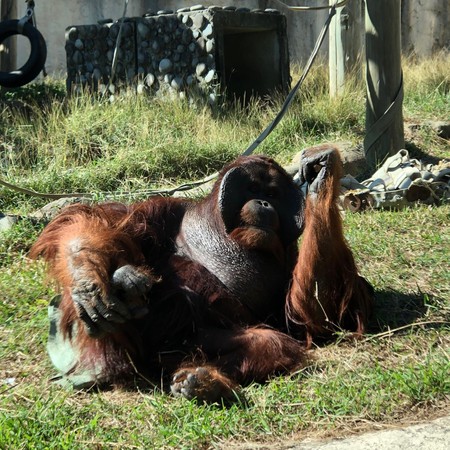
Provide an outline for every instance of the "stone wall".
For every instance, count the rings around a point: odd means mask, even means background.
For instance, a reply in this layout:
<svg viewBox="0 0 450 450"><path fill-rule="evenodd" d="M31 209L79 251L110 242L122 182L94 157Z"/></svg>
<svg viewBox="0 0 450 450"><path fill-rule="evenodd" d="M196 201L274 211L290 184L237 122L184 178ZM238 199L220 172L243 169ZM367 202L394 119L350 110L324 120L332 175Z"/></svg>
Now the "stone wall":
<svg viewBox="0 0 450 450"><path fill-rule="evenodd" d="M231 6L223 7L215 6L207 8L199 5L175 10L147 11L144 17L129 18L124 21L68 27L66 32L67 78L69 91L80 88L87 87L106 93L105 89L109 89L112 96L120 85L134 85L140 90L149 90L157 94L168 93L184 96L185 91L206 93L213 102L219 93L244 100L255 94L263 96L277 91L287 93L290 82L288 49L285 17L275 10L251 10L247 8ZM115 48L118 44L115 58Z"/></svg>

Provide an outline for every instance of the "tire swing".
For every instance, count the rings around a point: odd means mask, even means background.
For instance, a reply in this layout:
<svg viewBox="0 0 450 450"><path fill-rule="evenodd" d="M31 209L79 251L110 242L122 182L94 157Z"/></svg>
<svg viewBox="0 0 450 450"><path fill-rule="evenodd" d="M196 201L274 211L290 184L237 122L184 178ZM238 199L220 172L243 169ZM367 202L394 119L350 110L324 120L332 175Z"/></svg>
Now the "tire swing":
<svg viewBox="0 0 450 450"><path fill-rule="evenodd" d="M28 38L31 46L31 53L26 63L20 69L10 72L4 72L0 71L0 86L11 88L23 86L33 80L43 70L47 54L47 49L45 41L41 33L29 22L24 22L21 20L7 20L0 23L0 44L7 38L11 36L20 34Z"/></svg>

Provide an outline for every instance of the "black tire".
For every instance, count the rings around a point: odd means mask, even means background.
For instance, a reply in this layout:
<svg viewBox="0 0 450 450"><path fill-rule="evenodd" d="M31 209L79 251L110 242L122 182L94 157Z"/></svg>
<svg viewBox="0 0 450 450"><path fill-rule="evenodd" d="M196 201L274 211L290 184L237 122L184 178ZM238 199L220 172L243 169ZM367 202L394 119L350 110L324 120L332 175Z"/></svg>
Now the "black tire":
<svg viewBox="0 0 450 450"><path fill-rule="evenodd" d="M14 35L21 34L29 39L31 47L31 53L27 61L22 67L15 71L11 72L0 72L0 86L11 88L19 87L24 85L35 79L43 68L46 60L47 53L47 49L45 41L41 33L30 23L25 23L21 32L19 30L19 20L7 20L0 23L0 44L7 38Z"/></svg>

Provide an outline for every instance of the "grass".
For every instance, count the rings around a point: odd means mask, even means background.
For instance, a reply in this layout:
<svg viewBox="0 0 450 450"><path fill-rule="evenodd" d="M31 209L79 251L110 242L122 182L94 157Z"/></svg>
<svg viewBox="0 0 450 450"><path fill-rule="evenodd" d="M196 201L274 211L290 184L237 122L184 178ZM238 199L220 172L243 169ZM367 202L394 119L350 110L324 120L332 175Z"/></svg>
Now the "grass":
<svg viewBox="0 0 450 450"><path fill-rule="evenodd" d="M251 441L269 444L283 439L335 435L396 423L419 421L450 413L450 276L448 268L450 241L450 204L435 207L418 206L398 211L375 211L345 216L345 231L361 271L376 288L376 308L367 337L356 343L343 334L336 336L336 342L313 350L311 366L294 375L274 378L264 385L252 385L244 390L249 404L224 408L175 399L149 387L98 392L69 392L48 381L54 373L45 351L47 328L46 310L49 299L55 294L51 285L45 285L43 264L30 262L25 255L43 225L24 220L0 237L0 449L213 448ZM85 97L65 99L61 83L53 81L15 91L0 91L0 178L43 192L89 191L101 198L106 191L114 196L129 190L135 194L150 187L168 186L209 174L240 153L272 119L278 107L255 103L246 110L212 110L206 106L162 101L128 95L111 104ZM326 70L319 66L307 79L306 85L283 121L258 150L286 163L304 146L333 140L360 142L364 129L364 87L355 81L342 98L329 100L326 87ZM404 62L405 84L404 116L407 122L447 119L450 99L450 59L441 57L426 63ZM407 143L411 151L440 158L450 156L449 143L422 128ZM26 214L45 204L44 200L30 197L0 187L0 212Z"/></svg>

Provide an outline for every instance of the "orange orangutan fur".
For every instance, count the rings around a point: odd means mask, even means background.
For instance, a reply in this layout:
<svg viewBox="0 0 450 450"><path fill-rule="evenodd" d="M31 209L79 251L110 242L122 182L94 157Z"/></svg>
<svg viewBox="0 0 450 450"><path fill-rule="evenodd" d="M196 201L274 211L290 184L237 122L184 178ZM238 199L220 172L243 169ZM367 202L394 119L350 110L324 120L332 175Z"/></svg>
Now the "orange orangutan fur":
<svg viewBox="0 0 450 450"><path fill-rule="evenodd" d="M97 382L124 380L139 371L151 375L170 375L173 394L210 401L229 397L239 384L265 380L272 375L296 370L305 364L305 350L316 339L328 338L341 329L362 335L368 320L372 301L372 287L358 273L353 256L345 240L337 201L342 165L337 151L324 146L308 152L307 174L316 172L324 175L308 175L308 182L320 187L305 199L286 172L272 159L260 156L241 157L223 169L210 195L200 201L155 197L138 204L127 205L112 203L94 206L76 205L67 208L46 227L32 249L31 256L44 258L62 293L60 331L80 352L80 357L72 372L95 366L101 368Z"/></svg>

